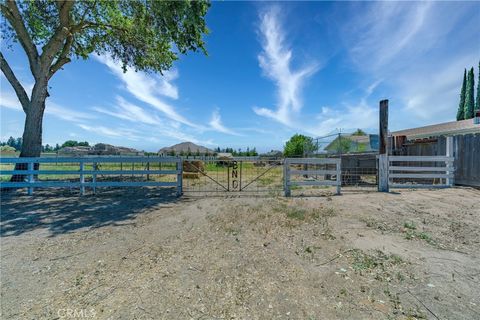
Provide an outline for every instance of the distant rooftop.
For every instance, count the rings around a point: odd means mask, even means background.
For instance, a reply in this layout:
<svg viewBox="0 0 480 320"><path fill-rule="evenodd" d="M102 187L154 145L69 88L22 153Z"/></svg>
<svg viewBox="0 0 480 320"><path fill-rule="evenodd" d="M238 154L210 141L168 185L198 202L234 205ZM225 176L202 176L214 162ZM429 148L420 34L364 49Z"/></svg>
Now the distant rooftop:
<svg viewBox="0 0 480 320"><path fill-rule="evenodd" d="M419 139L440 136L456 135L461 134L480 133L480 124L475 123L474 119L469 119L467 120L455 121L421 127L414 128L397 131L390 133L394 136L405 136L409 139Z"/></svg>

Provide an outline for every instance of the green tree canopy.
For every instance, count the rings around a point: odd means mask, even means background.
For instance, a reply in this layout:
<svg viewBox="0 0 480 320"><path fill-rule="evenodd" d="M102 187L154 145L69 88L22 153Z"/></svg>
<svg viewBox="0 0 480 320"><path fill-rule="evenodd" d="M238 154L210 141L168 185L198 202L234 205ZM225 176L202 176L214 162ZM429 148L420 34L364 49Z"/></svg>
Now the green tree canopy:
<svg viewBox="0 0 480 320"><path fill-rule="evenodd" d="M305 155L315 150L315 146L312 138L300 134L296 134L291 137L289 141L287 141L284 147L284 155L287 157L296 157Z"/></svg>
<svg viewBox="0 0 480 320"><path fill-rule="evenodd" d="M473 66L468 73L467 77L466 88L465 100L464 111L464 119L470 119L474 117L474 71Z"/></svg>
<svg viewBox="0 0 480 320"><path fill-rule="evenodd" d="M463 120L465 119L464 110L465 103L466 83L466 68L464 71L463 81L460 95L460 99L456 117L457 121Z"/></svg>
<svg viewBox="0 0 480 320"><path fill-rule="evenodd" d="M360 129L358 129L353 133L351 134L354 136L366 136L367 134L366 132Z"/></svg>
<svg viewBox="0 0 480 320"><path fill-rule="evenodd" d="M89 143L87 141L81 142L80 142L73 140L67 140L61 145L62 149L64 147L68 147L85 146L89 146Z"/></svg>
<svg viewBox="0 0 480 320"><path fill-rule="evenodd" d="M30 95L26 91L9 65L2 52L0 55L1 70L14 89L26 115L22 152L20 156L39 156L42 148L42 122L46 99L48 95L48 83L54 74L74 58L87 58L93 53L110 56L122 65L124 70L128 67L138 70L158 72L169 69L180 54L199 50L206 53L202 36L208 32L205 21L205 16L210 5L208 1L190 1L118 0L114 1L104 0L46 0L24 1L2 0L0 4L1 13L6 22L1 24L1 33L4 43L18 42L25 52L35 84Z"/></svg>

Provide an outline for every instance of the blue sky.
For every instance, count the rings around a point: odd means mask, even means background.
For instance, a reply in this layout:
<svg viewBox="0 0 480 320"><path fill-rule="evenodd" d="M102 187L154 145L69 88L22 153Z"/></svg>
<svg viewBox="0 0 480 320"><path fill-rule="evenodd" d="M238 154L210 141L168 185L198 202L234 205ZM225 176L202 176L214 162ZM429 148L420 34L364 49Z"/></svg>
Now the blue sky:
<svg viewBox="0 0 480 320"><path fill-rule="evenodd" d="M129 72L123 73L117 64L108 57L91 56L89 60L77 60L67 65L51 79L44 123L44 143L54 144L69 139L111 143L151 151L182 141L190 141L210 147L227 147L242 148L255 146L259 150L280 149L294 132L318 137L336 131L350 132L359 127L374 134L378 129L378 101L385 98L390 99L390 130L394 130L455 120L463 68L474 66L477 79L480 50L480 2L278 2L214 2L207 16L207 23L211 33L205 37L209 56L192 53L181 57L173 69L162 75ZM10 85L1 75L1 139L22 135L24 115ZM2 43L2 51L25 87L30 91L33 83L24 53L15 44L11 50Z"/></svg>

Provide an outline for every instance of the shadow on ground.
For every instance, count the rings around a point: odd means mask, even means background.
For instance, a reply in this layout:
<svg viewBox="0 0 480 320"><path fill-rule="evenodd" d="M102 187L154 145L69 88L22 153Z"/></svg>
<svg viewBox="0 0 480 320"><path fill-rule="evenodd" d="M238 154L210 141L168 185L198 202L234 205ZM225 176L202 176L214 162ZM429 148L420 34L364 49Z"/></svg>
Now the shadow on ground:
<svg viewBox="0 0 480 320"><path fill-rule="evenodd" d="M1 199L1 210L0 237L15 236L38 229L45 229L53 236L71 232L83 228L97 228L109 225L126 225L139 214L148 214L148 209L157 206L168 207L179 201L186 201L176 196L175 189L159 188L133 188L129 189L105 189L94 195L88 195L81 197L77 193L65 191L36 191L32 197L18 191L2 192Z"/></svg>

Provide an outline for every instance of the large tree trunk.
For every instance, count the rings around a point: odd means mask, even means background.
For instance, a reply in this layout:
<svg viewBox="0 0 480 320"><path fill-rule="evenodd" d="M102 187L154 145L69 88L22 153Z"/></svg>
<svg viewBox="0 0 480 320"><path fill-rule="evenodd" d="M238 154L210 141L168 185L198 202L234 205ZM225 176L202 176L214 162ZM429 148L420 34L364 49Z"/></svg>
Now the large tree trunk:
<svg viewBox="0 0 480 320"><path fill-rule="evenodd" d="M19 157L40 157L42 148L42 125L45 106L45 98L41 97L41 98L33 100L28 108L26 108L26 115L21 152ZM27 176L24 175L16 174L11 177L11 182L23 182ZM14 170L28 170L28 163L17 163ZM36 162L34 165L34 170L38 170L40 165Z"/></svg>

